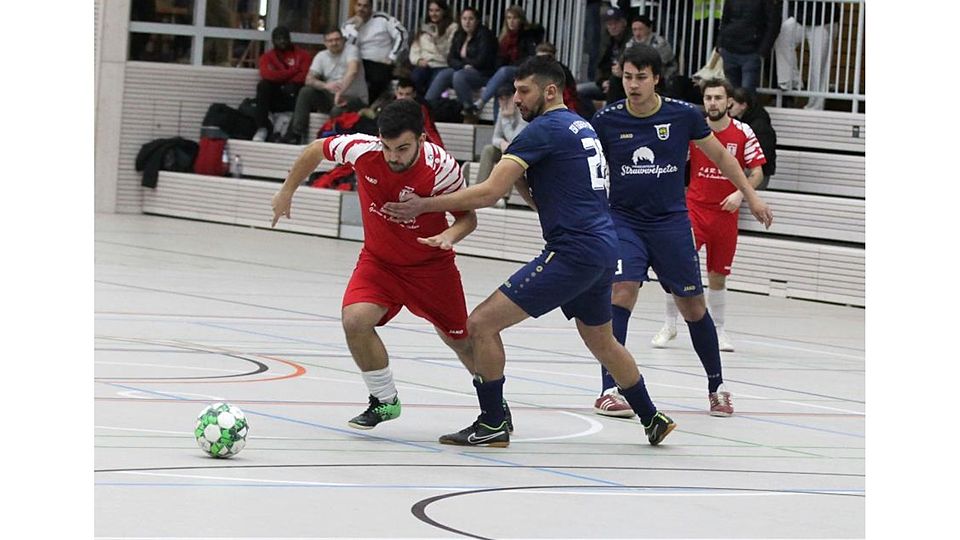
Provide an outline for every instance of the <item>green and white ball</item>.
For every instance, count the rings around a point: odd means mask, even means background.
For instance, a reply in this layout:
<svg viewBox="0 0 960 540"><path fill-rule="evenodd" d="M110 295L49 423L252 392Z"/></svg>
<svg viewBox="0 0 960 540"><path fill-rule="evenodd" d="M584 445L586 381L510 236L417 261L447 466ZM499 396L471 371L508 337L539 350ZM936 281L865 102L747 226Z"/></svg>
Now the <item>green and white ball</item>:
<svg viewBox="0 0 960 540"><path fill-rule="evenodd" d="M239 408L228 403L219 402L208 406L198 415L195 431L195 436L200 448L212 457L221 458L228 458L238 453L244 448L248 429L248 424L244 414Z"/></svg>

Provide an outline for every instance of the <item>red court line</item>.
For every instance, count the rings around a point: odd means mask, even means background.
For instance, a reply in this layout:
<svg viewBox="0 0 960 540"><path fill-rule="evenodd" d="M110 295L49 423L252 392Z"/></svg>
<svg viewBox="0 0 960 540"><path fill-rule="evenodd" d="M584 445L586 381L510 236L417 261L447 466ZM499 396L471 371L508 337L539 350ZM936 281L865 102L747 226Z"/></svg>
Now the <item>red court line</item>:
<svg viewBox="0 0 960 540"><path fill-rule="evenodd" d="M232 379L188 380L168 379L164 380L142 379L131 378L129 379L111 379L111 382L135 382L155 384L168 384L172 383L183 384L213 384L246 383L274 381L295 378L303 375L307 372L304 367L292 361L265 355L248 355L250 356L269 359L286 364L294 368L294 372L286 375L272 377L251 379ZM95 381L99 379L94 378Z"/></svg>

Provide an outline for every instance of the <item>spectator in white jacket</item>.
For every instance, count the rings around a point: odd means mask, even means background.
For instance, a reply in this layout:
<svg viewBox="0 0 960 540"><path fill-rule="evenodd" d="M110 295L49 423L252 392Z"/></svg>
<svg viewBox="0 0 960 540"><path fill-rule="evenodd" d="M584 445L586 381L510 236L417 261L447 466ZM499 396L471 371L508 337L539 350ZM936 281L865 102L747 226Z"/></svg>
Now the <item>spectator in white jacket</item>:
<svg viewBox="0 0 960 540"><path fill-rule="evenodd" d="M371 102L378 98L389 89L396 61L407 48L407 32L403 25L394 17L384 12L372 12L372 0L357 0L354 15L343 24L342 32L348 43L356 45L360 51Z"/></svg>
<svg viewBox="0 0 960 540"><path fill-rule="evenodd" d="M414 82L418 95L425 95L428 88L433 79L441 69L448 67L447 58L452 38L458 27L450 13L448 5L445 0L431 0L428 5L426 19L410 46L409 60L413 68L411 72L411 78Z"/></svg>

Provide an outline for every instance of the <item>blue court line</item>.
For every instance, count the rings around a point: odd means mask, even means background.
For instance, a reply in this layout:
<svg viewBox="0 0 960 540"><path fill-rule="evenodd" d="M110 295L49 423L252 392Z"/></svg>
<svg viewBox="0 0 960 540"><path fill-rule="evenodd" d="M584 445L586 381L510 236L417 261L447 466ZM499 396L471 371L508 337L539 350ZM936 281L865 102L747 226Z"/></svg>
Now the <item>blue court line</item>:
<svg viewBox="0 0 960 540"><path fill-rule="evenodd" d="M764 419L747 415L735 415L739 418L803 429L863 439L865 435L861 433L852 433L833 430L813 426L778 420ZM295 341L300 343L320 346L331 347L314 341L288 337L207 323L196 322L192 324L210 326L220 329L278 339ZM592 395L596 393L596 389L579 386L553 382L529 377L510 375L509 378L556 387L582 391L587 395ZM423 363L452 369L463 370L462 366L458 363L439 361L394 354L393 357L415 362ZM699 408L666 401L658 401L673 408L686 410L699 411ZM409 330L421 333L426 333L416 330Z"/></svg>
<svg viewBox="0 0 960 540"><path fill-rule="evenodd" d="M247 415L264 417L304 425L351 436L409 446L435 453L444 453L443 449L433 447L401 440L392 439L370 435L352 430L348 430L288 417L244 409ZM506 465L544 472L560 476L570 477L602 484L614 485L619 486L620 484L602 479L578 475L541 467L530 467L519 463L503 460L496 460L465 452L451 452L452 454L467 458L491 461ZM178 401L190 401L184 398L171 394L144 389L116 383L104 383L103 384L151 394Z"/></svg>
<svg viewBox="0 0 960 540"><path fill-rule="evenodd" d="M371 440L388 442L408 446L435 453L441 452L441 450L433 447L396 439L390 439L367 434L356 430L349 430L325 425L313 422L251 410L243 409L245 414L249 416L258 416L305 425L353 437L359 437ZM99 381L101 383L126 389L155 395L178 401L192 401L172 394L160 392L114 383Z"/></svg>

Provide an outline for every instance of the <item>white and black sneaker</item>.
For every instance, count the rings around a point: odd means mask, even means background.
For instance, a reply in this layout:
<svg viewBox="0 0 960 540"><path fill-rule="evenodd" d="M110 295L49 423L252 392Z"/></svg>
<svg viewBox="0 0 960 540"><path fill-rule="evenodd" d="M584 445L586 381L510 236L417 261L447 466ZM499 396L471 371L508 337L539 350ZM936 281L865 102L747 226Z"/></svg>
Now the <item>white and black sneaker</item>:
<svg viewBox="0 0 960 540"><path fill-rule="evenodd" d="M503 448L508 446L510 437L506 419L497 427L492 427L485 424L478 419L471 425L457 432L441 436L438 441L442 444L465 446L486 446Z"/></svg>

